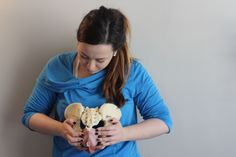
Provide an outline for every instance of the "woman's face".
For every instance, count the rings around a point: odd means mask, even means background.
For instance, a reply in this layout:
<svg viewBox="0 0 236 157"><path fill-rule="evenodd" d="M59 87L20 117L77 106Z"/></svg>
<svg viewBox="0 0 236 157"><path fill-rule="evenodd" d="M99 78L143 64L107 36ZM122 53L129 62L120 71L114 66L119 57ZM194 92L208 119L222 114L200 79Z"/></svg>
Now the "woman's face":
<svg viewBox="0 0 236 157"><path fill-rule="evenodd" d="M79 65L79 69L80 71L91 75L92 74L96 73L104 69L109 64L111 60L114 55L114 53L111 45L103 44L93 45L82 42L78 42L77 52L78 52Z"/></svg>

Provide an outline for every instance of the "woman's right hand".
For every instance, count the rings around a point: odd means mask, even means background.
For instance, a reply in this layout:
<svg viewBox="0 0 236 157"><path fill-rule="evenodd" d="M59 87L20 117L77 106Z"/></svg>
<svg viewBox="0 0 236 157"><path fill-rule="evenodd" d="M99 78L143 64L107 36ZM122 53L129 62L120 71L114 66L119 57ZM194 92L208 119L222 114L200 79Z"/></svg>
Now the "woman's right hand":
<svg viewBox="0 0 236 157"><path fill-rule="evenodd" d="M79 149L82 150L87 150L87 148L85 147L83 147L82 142L83 144L84 135L82 131L80 131L78 132L73 129L73 126L77 123L72 119L67 119L62 123L61 136L67 140L70 145L74 146Z"/></svg>

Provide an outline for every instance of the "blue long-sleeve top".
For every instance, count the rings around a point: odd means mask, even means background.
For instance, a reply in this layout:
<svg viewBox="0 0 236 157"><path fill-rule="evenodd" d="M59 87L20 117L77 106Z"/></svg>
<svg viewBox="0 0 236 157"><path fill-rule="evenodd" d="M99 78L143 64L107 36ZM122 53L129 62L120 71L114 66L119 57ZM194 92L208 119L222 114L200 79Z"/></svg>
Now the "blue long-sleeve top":
<svg viewBox="0 0 236 157"><path fill-rule="evenodd" d="M102 87L104 78L106 73L105 69L97 73L85 78L76 78L73 74L73 62L76 56L77 52L68 52L66 53L61 53L50 59L40 74L33 89L32 93L26 102L22 119L22 123L29 128L29 118L36 113L41 113L49 115L53 108L55 109L55 119L59 121L64 121L64 110L70 103L79 102L83 104L83 106L94 107L98 107L105 103L106 101L102 94ZM125 105L121 108L122 116L120 120L123 127L135 124L137 123L137 116L136 107L139 111L144 120L152 118L156 118L162 120L168 127L170 132L172 123L169 111L158 90L153 81L148 73L139 61L133 59L131 66L130 73L126 83L122 91L122 93L125 99ZM118 143L107 147L92 154L90 154L85 151L81 151L72 146L63 138L58 136L54 136L53 141L53 157L87 157L91 156L96 157L100 157L127 156L138 157L140 156L139 152L137 148L136 141L127 141Z"/></svg>

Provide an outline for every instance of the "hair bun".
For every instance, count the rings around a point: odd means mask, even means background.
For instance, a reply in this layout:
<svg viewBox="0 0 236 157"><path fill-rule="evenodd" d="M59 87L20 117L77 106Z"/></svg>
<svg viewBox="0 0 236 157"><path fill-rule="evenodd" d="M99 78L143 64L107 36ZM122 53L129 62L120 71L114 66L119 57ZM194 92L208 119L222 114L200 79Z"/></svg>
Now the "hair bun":
<svg viewBox="0 0 236 157"><path fill-rule="evenodd" d="M101 11L104 11L109 10L104 6L103 5L99 7L100 12Z"/></svg>
<svg viewBox="0 0 236 157"><path fill-rule="evenodd" d="M100 6L99 10L98 11L100 14L101 15L107 16L108 14L109 9L104 6Z"/></svg>

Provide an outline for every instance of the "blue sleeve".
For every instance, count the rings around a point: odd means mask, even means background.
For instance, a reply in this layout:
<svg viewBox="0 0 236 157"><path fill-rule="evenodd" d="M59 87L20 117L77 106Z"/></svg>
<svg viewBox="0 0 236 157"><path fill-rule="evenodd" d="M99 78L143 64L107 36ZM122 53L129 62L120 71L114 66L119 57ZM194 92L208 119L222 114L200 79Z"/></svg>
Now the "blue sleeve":
<svg viewBox="0 0 236 157"><path fill-rule="evenodd" d="M36 113L42 113L46 115L49 115L53 107L53 104L56 98L56 93L48 89L41 84L37 81L35 86L30 96L26 102L24 108L24 113L22 118L22 122L25 126L29 128L29 119L32 118L30 117Z"/></svg>
<svg viewBox="0 0 236 157"><path fill-rule="evenodd" d="M169 133L172 127L172 119L171 121L170 113L166 105L157 88L153 81L148 73L141 64L139 64L137 70L136 84L137 86L136 88L136 92L134 100L140 112L140 113L144 120L152 118L157 118L163 121L169 127Z"/></svg>

